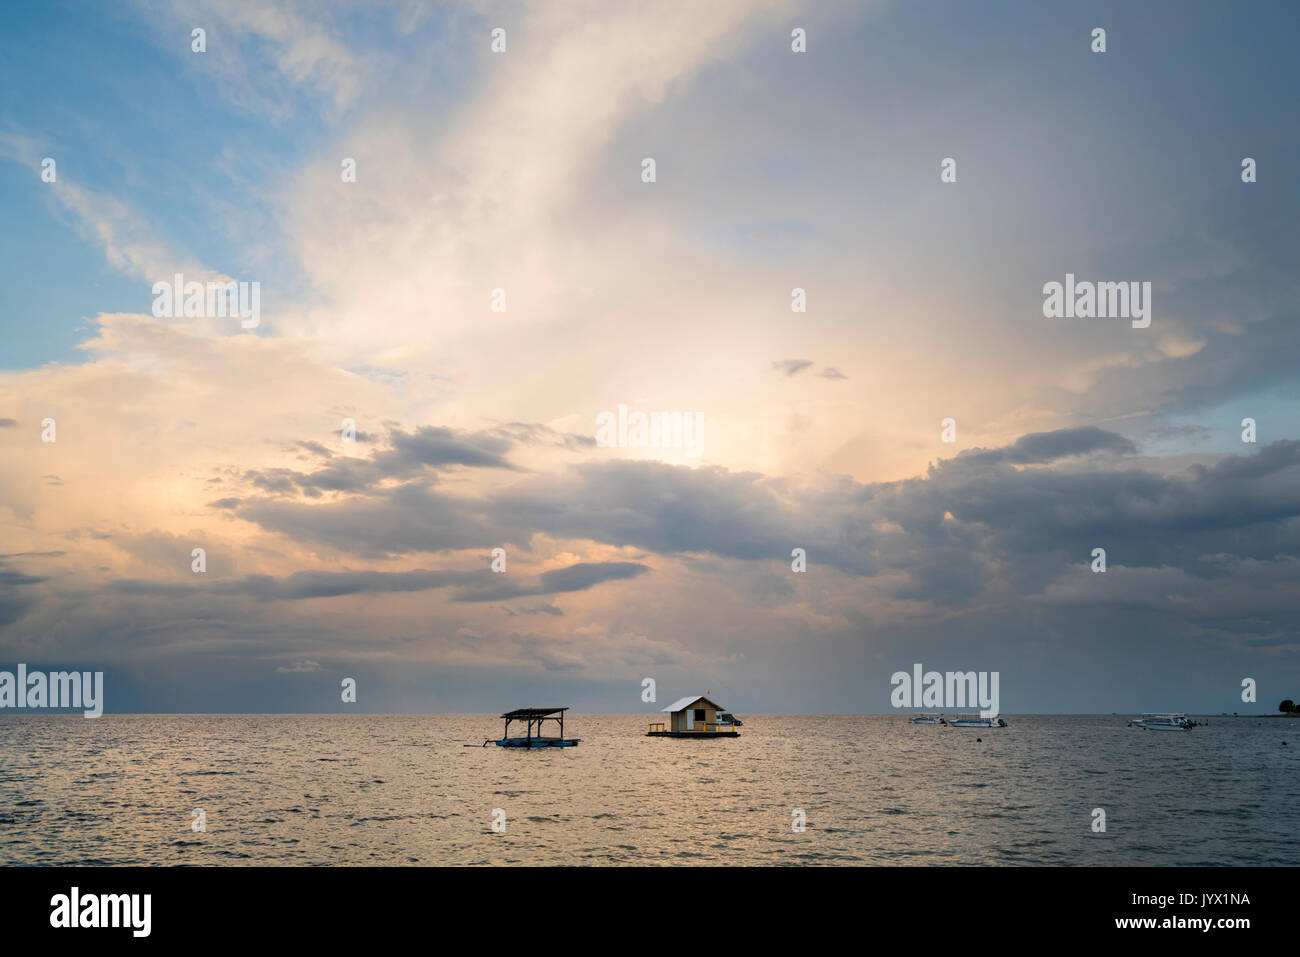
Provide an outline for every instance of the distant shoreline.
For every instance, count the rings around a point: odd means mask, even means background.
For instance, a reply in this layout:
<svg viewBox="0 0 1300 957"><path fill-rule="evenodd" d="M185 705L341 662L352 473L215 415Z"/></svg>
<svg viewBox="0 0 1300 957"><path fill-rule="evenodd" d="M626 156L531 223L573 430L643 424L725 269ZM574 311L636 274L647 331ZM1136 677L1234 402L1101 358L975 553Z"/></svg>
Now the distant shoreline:
<svg viewBox="0 0 1300 957"><path fill-rule="evenodd" d="M498 717L498 711L472 712L394 712L338 711L331 712L106 712L99 717L396 717ZM832 713L778 712L737 712L743 717L812 717L827 718L890 717L907 718L922 712L913 709L894 712ZM1005 712L1001 715L1008 718L1063 717L1139 717L1145 712L1093 712L1063 713L1035 712ZM1286 713L1207 713L1186 711L1181 713L1197 718L1244 719L1273 718L1300 718L1300 712ZM48 709L28 709L2 708L0 717L55 717L87 719L78 711L52 711ZM646 718L659 712L585 712L569 709L570 716Z"/></svg>

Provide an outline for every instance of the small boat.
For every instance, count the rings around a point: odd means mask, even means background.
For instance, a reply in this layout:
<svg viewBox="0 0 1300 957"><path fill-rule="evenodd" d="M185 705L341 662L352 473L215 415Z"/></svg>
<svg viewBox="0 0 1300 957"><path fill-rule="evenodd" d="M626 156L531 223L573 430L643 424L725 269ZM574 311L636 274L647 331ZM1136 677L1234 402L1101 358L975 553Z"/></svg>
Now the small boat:
<svg viewBox="0 0 1300 957"><path fill-rule="evenodd" d="M1185 714L1177 713L1153 713L1151 714L1144 714L1138 719L1129 721L1129 727L1139 727L1148 730L1173 731L1188 731L1195 723L1190 721Z"/></svg>
<svg viewBox="0 0 1300 957"><path fill-rule="evenodd" d="M934 714L922 713L910 717L910 723L922 725L947 725L946 721L940 714Z"/></svg>
<svg viewBox="0 0 1300 957"><path fill-rule="evenodd" d="M947 722L949 727L962 728L980 728L984 729L1003 728L1007 727L1007 723L1000 717L986 718L977 714L973 715L959 715Z"/></svg>
<svg viewBox="0 0 1300 957"><path fill-rule="evenodd" d="M500 716L506 721L502 738L491 743L500 747L517 748L569 747L577 746L580 739L569 739L564 737L564 712L569 709L565 707L557 708L531 708L517 709ZM543 721L556 721L559 726L559 737L542 736L541 731ZM509 731L511 722L524 721L528 730L525 736L510 736ZM485 740L484 746L490 742Z"/></svg>
<svg viewBox="0 0 1300 957"><path fill-rule="evenodd" d="M574 747L579 743L579 739L544 738L540 737L528 738L506 738L493 742L496 746L511 748Z"/></svg>

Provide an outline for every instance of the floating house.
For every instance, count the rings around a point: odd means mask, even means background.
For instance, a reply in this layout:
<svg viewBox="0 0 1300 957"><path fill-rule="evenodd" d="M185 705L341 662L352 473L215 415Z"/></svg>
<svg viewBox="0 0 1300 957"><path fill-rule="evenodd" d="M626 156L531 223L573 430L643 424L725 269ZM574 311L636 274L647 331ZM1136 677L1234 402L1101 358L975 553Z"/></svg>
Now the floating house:
<svg viewBox="0 0 1300 957"><path fill-rule="evenodd" d="M651 722L646 736L690 738L704 738L739 737L739 732L735 729L740 723L716 703L703 695L691 695L680 699L661 711L670 715L669 722Z"/></svg>
<svg viewBox="0 0 1300 957"><path fill-rule="evenodd" d="M521 748L556 747L569 747L576 746L580 739L568 739L564 737L564 714L568 707L524 708L505 713L501 717L505 722L503 738L494 742L497 746ZM544 736L541 731L545 721L553 721L558 723L559 736ZM510 726L512 722L524 722L527 730L525 736L510 736Z"/></svg>

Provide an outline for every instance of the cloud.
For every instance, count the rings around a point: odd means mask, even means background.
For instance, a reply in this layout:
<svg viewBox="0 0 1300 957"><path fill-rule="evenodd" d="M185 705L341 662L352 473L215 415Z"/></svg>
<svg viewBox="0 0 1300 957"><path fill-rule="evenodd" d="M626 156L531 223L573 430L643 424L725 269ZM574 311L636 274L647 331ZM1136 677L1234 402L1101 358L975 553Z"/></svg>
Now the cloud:
<svg viewBox="0 0 1300 957"><path fill-rule="evenodd" d="M362 67L351 51L336 38L341 25L332 21L336 11L287 2L246 2L242 0L187 0L183 4L137 0L143 14L142 21L154 29L163 50L178 51L184 66L200 73L237 109L282 121L292 113L292 94L303 92L323 98L334 113L347 107L359 95L364 81ZM207 53L191 54L190 30L200 23L207 31ZM178 48L177 36L185 38Z"/></svg>
<svg viewBox="0 0 1300 957"><path fill-rule="evenodd" d="M304 661L294 662L286 666L280 666L275 669L277 673L286 673L290 674L301 673L312 673L319 672L323 670L322 666L317 662L309 659Z"/></svg>
<svg viewBox="0 0 1300 957"><path fill-rule="evenodd" d="M989 463L1003 461L1013 464L1045 464L1064 458L1102 452L1120 455L1136 454L1137 449L1132 441L1118 434L1092 426L1023 435L1010 447L991 451L979 450L963 451L962 455L974 461Z"/></svg>
<svg viewBox="0 0 1300 957"><path fill-rule="evenodd" d="M543 573L535 585L507 582L464 590L457 595L455 600L471 602L494 601L523 596L566 593L586 590L604 582L634 578L650 571L649 566L632 562L585 562Z"/></svg>
<svg viewBox="0 0 1300 957"><path fill-rule="evenodd" d="M719 657L737 653L769 663L790 634L852 633L869 614L872 631L934 627L953 616L1064 615L1114 615L1115 628L1137 607L1163 616L1171 634L1252 635L1267 649L1285 649L1299 622L1289 583L1300 560L1300 443L1283 441L1169 474L1138 468L1123 437L1095 428L1028 434L1006 445L940 460L925 475L900 481L865 482L824 474L797 480L710 466L692 468L638 460L572 462L541 471L497 466L527 448L520 436L551 434L518 426L507 440L497 433L393 427L398 438L354 461L367 468L379 461L404 479L393 485L378 468L364 481L316 500L244 492L220 508L223 538L208 533L124 533L79 543L39 573L12 568L0 577L0 610L9 644L45 634L65 654L94 647L99 635L145 659L207 652L304 661L347 653L377 660L418 655L471 667L520 667L520 662L576 674L614 665L595 651L600 637L560 639L564 631L626 616L645 624L643 637L620 647L618 662L641 662L639 646L681 667L695 627L711 630ZM337 553L376 565L419 552L440 555L439 568L340 567ZM78 564L115 565L114 555L128 555L137 573L74 575ZM491 545L513 542L510 573L494 576L485 561ZM209 576L189 573L188 550L196 540L209 547ZM496 481L447 485L445 468L469 468ZM794 546L808 552L808 577L790 575L787 564ZM1109 552L1106 576L1089 572L1090 549L1100 545ZM510 603L547 595L557 600L542 605ZM250 563L282 569L239 571ZM449 639L462 628L479 637ZM476 609L497 605L488 620ZM200 474L195 489L212 488Z"/></svg>
<svg viewBox="0 0 1300 957"><path fill-rule="evenodd" d="M494 581L498 577L489 571L439 570L417 570L402 572L360 571L329 572L321 571L301 571L282 578L261 574L249 575L236 579L212 581L198 580L183 585L136 580L116 581L110 587L116 593L176 598L198 595L205 596L245 597L260 601L296 601L367 594L386 594L423 591L458 586L462 589L453 600L469 602L496 601L519 597L584 591L606 582L632 578L649 571L648 566L629 562L584 563L547 571L531 581ZM6 583L0 576L0 587Z"/></svg>
<svg viewBox="0 0 1300 957"><path fill-rule="evenodd" d="M1248 457L1225 457L1215 465L1172 476L1118 466L1113 457L1135 451L1129 440L1104 430L1088 428L1029 434L1001 449L966 452L938 464L923 478L883 483L830 482L810 487L715 467L689 468L650 462L621 461L575 465L560 473L526 477L469 501L413 484L380 491L357 500L307 506L268 502L242 505L239 516L278 532L362 555L477 548L490 541L528 542L538 536L638 549L673 558L707 554L747 562L783 561L794 546L805 547L813 563L877 581L892 596L949 606L989 593L1039 594L1050 579L1086 559L1095 543L1111 549L1112 562L1170 565L1210 574L1199 556L1227 551L1258 558L1291 552L1300 542L1299 526L1300 505L1286 486L1300 474L1300 444L1279 441ZM458 600L484 600L566 589L544 576L541 585L478 585ZM1064 470L1015 468L1024 464L1042 465L1096 453L1110 455ZM565 575L623 570L640 574L639 566L575 564Z"/></svg>
<svg viewBox="0 0 1300 957"><path fill-rule="evenodd" d="M480 548L490 542L507 541L476 507L475 501L438 493L415 483L375 490L362 499L316 505L266 499L245 501L235 512L239 518L299 542L326 544L340 551L374 556Z"/></svg>
<svg viewBox="0 0 1300 957"><path fill-rule="evenodd" d="M811 361L798 359L787 359L785 360L779 360L772 363L772 368L782 372L788 377L792 377L809 368L814 364Z"/></svg>
<svg viewBox="0 0 1300 957"><path fill-rule="evenodd" d="M22 555L0 555L0 630L17 621L34 605L38 596L32 592L32 587L46 581L46 577L33 575L9 567L11 559Z"/></svg>
<svg viewBox="0 0 1300 957"><path fill-rule="evenodd" d="M567 446L571 438L540 426L525 427L517 423L510 426L486 431L470 432L426 425L408 433L395 428L389 431L387 448L372 450L366 458L337 458L317 443L300 442L296 445L328 458L327 464L311 472L282 468L254 469L245 472L243 478L261 491L280 493L357 492L369 490L382 483L408 479L426 472L438 472L456 467L519 470L506 457L507 452L523 443L560 443Z"/></svg>
<svg viewBox="0 0 1300 957"><path fill-rule="evenodd" d="M772 368L781 372L787 377L793 377L811 368L814 363L808 360L794 359L778 360L772 363ZM814 374L818 377L835 380L848 378L841 371L834 367L824 366L821 370Z"/></svg>

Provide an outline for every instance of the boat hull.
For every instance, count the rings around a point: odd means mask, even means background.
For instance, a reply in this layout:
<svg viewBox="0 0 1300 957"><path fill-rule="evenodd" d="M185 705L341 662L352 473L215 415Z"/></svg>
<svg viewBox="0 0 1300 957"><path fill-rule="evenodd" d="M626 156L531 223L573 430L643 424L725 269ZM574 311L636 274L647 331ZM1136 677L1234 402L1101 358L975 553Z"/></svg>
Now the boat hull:
<svg viewBox="0 0 1300 957"><path fill-rule="evenodd" d="M646 736L657 737L690 738L701 739L724 738L737 738L741 735L736 731L719 731L715 732L699 731L669 731L648 731Z"/></svg>
<svg viewBox="0 0 1300 957"><path fill-rule="evenodd" d="M511 748L535 748L572 747L577 745L581 739L540 738L505 738L492 742L497 746Z"/></svg>

